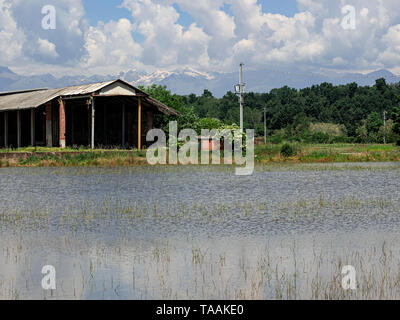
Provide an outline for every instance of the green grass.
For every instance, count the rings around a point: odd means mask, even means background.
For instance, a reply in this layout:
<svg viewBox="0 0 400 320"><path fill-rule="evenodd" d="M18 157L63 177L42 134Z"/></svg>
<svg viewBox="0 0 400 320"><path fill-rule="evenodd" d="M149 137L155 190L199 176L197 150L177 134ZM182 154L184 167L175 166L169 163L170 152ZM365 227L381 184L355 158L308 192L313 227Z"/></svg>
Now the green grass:
<svg viewBox="0 0 400 320"><path fill-rule="evenodd" d="M61 152L59 151L52 151L46 150L46 152L38 153L32 153L26 158L22 156L15 160L4 160L0 161L0 167L67 167L92 166L118 166L135 165L144 164L146 153L142 151L108 151L100 150L70 153L68 150L57 154L54 152Z"/></svg>
<svg viewBox="0 0 400 320"><path fill-rule="evenodd" d="M379 162L400 161L400 148L394 145L366 144L310 144L296 143L291 145L296 149L297 153L294 157L284 157L280 152L283 144L277 144L257 145L255 152L257 161L262 163L271 162L300 162L304 163L323 162Z"/></svg>
<svg viewBox="0 0 400 320"><path fill-rule="evenodd" d="M97 149L93 150L89 148L85 147L75 148L66 147L68 148L59 148L37 147L26 147L24 148L10 149L8 148L4 149L0 149L0 154L3 153L49 153L66 152L70 153L75 152L75 153L88 152L93 152L93 151L97 152L126 151L126 150L116 148L114 149Z"/></svg>
<svg viewBox="0 0 400 320"><path fill-rule="evenodd" d="M110 150L97 149L95 150L88 149L56 148L35 148L30 147L14 150L0 150L0 167L27 167L64 166L68 167L75 166L118 166L141 165L147 164L146 157L146 150L138 151L139 150L130 151L114 149ZM295 143L291 145L296 149L296 154L290 157L286 157L281 154L282 144L276 144L256 145L255 150L256 163L326 163L349 162L387 162L400 161L400 147L393 145L367 144L313 144ZM13 160L1 159L1 155L8 152L22 155ZM26 153L31 154L26 157Z"/></svg>

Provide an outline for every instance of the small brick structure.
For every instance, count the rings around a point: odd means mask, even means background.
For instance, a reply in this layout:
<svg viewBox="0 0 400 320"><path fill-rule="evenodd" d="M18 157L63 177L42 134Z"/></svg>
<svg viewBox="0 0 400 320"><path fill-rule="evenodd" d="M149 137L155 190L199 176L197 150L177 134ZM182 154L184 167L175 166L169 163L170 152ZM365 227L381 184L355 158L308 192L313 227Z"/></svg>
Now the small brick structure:
<svg viewBox="0 0 400 320"><path fill-rule="evenodd" d="M211 137L205 137L199 136L201 137L198 137L200 144L201 150L204 151L212 151L219 150L221 146L221 142Z"/></svg>
<svg viewBox="0 0 400 320"><path fill-rule="evenodd" d="M65 106L65 102L61 99L59 99L59 117L60 119L59 123L60 129L59 127L60 141L60 146L61 148L65 148L66 146L66 123Z"/></svg>

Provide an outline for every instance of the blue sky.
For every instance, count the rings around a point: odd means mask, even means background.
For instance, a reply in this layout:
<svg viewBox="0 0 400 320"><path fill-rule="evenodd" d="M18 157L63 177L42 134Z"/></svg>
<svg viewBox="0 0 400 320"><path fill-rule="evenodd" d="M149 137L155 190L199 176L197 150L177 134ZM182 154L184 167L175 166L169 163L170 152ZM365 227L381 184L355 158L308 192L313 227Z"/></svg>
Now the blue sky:
<svg viewBox="0 0 400 320"><path fill-rule="evenodd" d="M288 16L292 16L296 13L298 12L296 0L259 0L261 1L257 1L262 5L264 13L282 14Z"/></svg>
<svg viewBox="0 0 400 320"><path fill-rule="evenodd" d="M131 19L132 17L130 13L127 9L121 7L122 0L108 0L104 1L94 0L83 0L86 13L86 17L91 25L96 26L98 21L102 21L105 22L111 20L117 20L121 18L127 18ZM292 17L291 16L298 12L296 0L259 0L258 3L262 5L263 11L265 13L281 14ZM180 24L186 27L195 21L189 14L181 10L178 5L174 5L180 15L179 24ZM224 11L229 12L229 7L225 5Z"/></svg>
<svg viewBox="0 0 400 320"><path fill-rule="evenodd" d="M97 25L97 22L100 21L106 22L110 20L117 20L121 18L131 18L130 12L124 8L120 8L122 1L120 0L108 0L104 1L94 0L84 0L83 2L85 9L86 13L86 17L89 21L92 26Z"/></svg>
<svg viewBox="0 0 400 320"><path fill-rule="evenodd" d="M109 0L105 1L91 0L83 0L84 7L86 12L86 16L91 26L96 26L100 20L101 21L106 22L110 20L114 20L116 21L122 18L132 19L131 13L125 8L121 6L123 0ZM280 14L291 17L298 12L296 0L258 0L258 3L262 5L263 12L266 13ZM172 5L176 9L180 16L177 22L184 27L188 27L193 23L197 21L188 13L184 11L176 4ZM133 33L132 35L134 40L140 43L144 42L144 38L141 34ZM224 5L223 10L229 14L231 14L230 5Z"/></svg>

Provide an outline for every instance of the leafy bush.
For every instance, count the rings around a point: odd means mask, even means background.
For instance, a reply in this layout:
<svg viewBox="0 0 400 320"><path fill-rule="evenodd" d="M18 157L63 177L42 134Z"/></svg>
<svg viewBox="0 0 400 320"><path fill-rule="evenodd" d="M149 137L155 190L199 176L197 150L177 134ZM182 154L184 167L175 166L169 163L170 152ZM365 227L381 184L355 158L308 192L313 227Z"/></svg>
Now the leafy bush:
<svg viewBox="0 0 400 320"><path fill-rule="evenodd" d="M281 149L281 154L286 157L290 157L296 155L296 149L291 145L286 143L286 144L283 145Z"/></svg>
<svg viewBox="0 0 400 320"><path fill-rule="evenodd" d="M400 146L400 108L395 107L393 111L393 131L397 138L396 137L397 143L397 145Z"/></svg>
<svg viewBox="0 0 400 320"><path fill-rule="evenodd" d="M330 143L331 140L329 135L327 133L319 132L315 132L311 137L310 139L312 143L326 144Z"/></svg>
<svg viewBox="0 0 400 320"><path fill-rule="evenodd" d="M367 129L370 134L375 139L376 137L377 132L378 134L379 129L383 124L382 116L377 112L373 112L369 114L366 120L366 125Z"/></svg>
<svg viewBox="0 0 400 320"><path fill-rule="evenodd" d="M274 144L281 144L283 142L284 138L282 135L277 134L272 136L267 140L271 143Z"/></svg>
<svg viewBox="0 0 400 320"><path fill-rule="evenodd" d="M366 120L363 120L362 123L362 125L357 128L356 131L357 142L362 143L367 143L368 141L368 132L366 122Z"/></svg>
<svg viewBox="0 0 400 320"><path fill-rule="evenodd" d="M333 144L340 143L355 143L357 140L358 139L354 137L340 136L339 137L335 137L332 141Z"/></svg>
<svg viewBox="0 0 400 320"><path fill-rule="evenodd" d="M217 119L213 118L200 118L194 125L195 129L200 136L201 134L201 130L209 130L218 129L223 125L221 121Z"/></svg>
<svg viewBox="0 0 400 320"><path fill-rule="evenodd" d="M230 125L224 125L221 125L218 129L217 135L214 137L225 143L230 143L233 145L240 145L241 142L245 150L247 146L247 136L245 132L240 133L240 128L238 125L234 124ZM230 137L229 141L225 139L225 135L230 133Z"/></svg>
<svg viewBox="0 0 400 320"><path fill-rule="evenodd" d="M255 135L258 137L264 137L264 124L262 123L260 123L255 126Z"/></svg>
<svg viewBox="0 0 400 320"><path fill-rule="evenodd" d="M325 144L332 143L333 140L340 137L347 137L347 130L345 126L337 124L329 123L315 123L310 125L309 130L311 134L308 140L312 143L316 143Z"/></svg>

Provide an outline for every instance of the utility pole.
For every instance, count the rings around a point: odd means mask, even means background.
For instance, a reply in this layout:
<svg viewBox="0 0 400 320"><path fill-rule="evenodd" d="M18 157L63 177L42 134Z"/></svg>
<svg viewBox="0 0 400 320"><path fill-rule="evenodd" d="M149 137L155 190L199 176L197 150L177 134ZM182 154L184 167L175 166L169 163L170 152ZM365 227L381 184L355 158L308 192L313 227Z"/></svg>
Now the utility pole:
<svg viewBox="0 0 400 320"><path fill-rule="evenodd" d="M383 113L384 123L384 144L386 144L386 118L387 112L386 109Z"/></svg>
<svg viewBox="0 0 400 320"><path fill-rule="evenodd" d="M236 94L240 95L239 96L240 110L240 129L242 133L244 131L243 120L243 111L244 97L243 97L245 85L243 82L243 68L244 64L242 62L240 65L240 83L237 85L235 87Z"/></svg>
<svg viewBox="0 0 400 320"><path fill-rule="evenodd" d="M243 76L243 63L241 63L240 66L240 129L242 133L244 128L243 123L243 95L244 91Z"/></svg>
<svg viewBox="0 0 400 320"><path fill-rule="evenodd" d="M267 143L267 132L266 117L266 109L264 106L264 141L266 145Z"/></svg>

